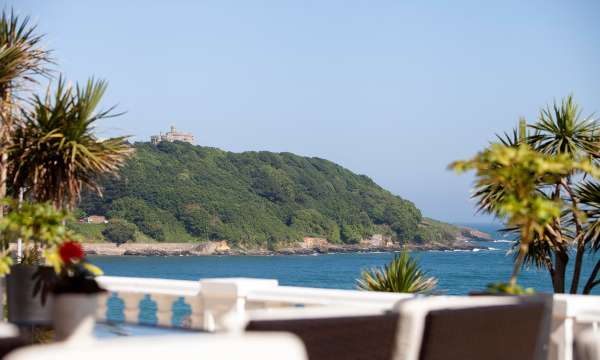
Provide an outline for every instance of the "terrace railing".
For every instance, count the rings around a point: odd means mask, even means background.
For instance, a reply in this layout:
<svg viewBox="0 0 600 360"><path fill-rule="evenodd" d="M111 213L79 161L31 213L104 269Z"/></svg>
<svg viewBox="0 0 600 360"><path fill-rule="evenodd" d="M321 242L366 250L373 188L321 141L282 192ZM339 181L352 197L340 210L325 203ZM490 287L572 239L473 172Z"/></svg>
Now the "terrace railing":
<svg viewBox="0 0 600 360"><path fill-rule="evenodd" d="M109 291L101 299L97 317L104 320L171 327L181 327L209 331L241 331L246 319L254 314L269 316L269 311L290 310L301 316L334 316L344 314L373 313L391 310L397 301L415 296L408 294L380 293L358 291L279 286L277 280L239 278L207 279L191 281L101 276L98 281ZM600 322L600 296L556 294L554 298L549 358L553 360L569 360L573 358L572 346L574 337L583 329L597 329Z"/></svg>
<svg viewBox="0 0 600 360"><path fill-rule="evenodd" d="M281 308L324 307L370 309L374 311L390 309L398 301L414 295L406 294L380 293L369 293L360 291L279 286L277 280L240 278L210 279L193 281L102 276L98 278L99 283L109 291L101 297L97 318L102 320L169 327L182 327L210 331L236 328L236 324L226 322L236 318L241 322L248 311Z"/></svg>

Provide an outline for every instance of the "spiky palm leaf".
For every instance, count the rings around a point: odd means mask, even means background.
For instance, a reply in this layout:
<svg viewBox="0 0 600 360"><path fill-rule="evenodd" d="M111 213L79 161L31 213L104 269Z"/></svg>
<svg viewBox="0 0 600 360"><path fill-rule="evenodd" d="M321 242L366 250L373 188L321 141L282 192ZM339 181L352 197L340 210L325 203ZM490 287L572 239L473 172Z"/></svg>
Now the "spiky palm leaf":
<svg viewBox="0 0 600 360"><path fill-rule="evenodd" d="M411 258L407 251L402 253L395 255L390 264L383 267L362 271L361 278L357 282L357 287L362 290L389 292L426 294L431 292L437 287L437 279L433 277L429 277L420 267L418 263L415 259Z"/></svg>
<svg viewBox="0 0 600 360"><path fill-rule="evenodd" d="M587 245L589 245L592 250L596 251L600 250L600 183L593 181L585 181L575 188L576 193L580 201L585 207L584 211L587 218L584 231L584 239Z"/></svg>
<svg viewBox="0 0 600 360"><path fill-rule="evenodd" d="M29 17L21 18L12 11L10 13L3 11L0 17L0 93L3 99L5 93L18 89L28 82L37 82L36 76L49 74L48 66L52 61L50 57L50 52L41 46L42 36L35 33L36 27L30 24Z"/></svg>
<svg viewBox="0 0 600 360"><path fill-rule="evenodd" d="M52 201L57 208L71 208L76 204L84 187L100 193L97 182L100 175L114 175L133 151L127 143L126 136L100 140L94 135L94 125L97 121L108 117L115 116L112 112L113 108L97 112L95 111L106 89L106 82L90 80L83 86L67 87L65 81L60 78L53 96L49 90L45 97L34 96L31 110L23 112L24 124L15 131L15 143L11 148L10 154L13 165L11 176L13 187L26 189L28 194L37 201Z"/></svg>
<svg viewBox="0 0 600 360"><path fill-rule="evenodd" d="M546 231L539 233L537 232L533 234L533 239L529 246L522 265L525 267L533 266L537 268L545 268L547 269L552 267L552 260L553 252L557 247L561 247L563 251L567 251L568 241L572 239L572 237L557 239L549 232L553 229L546 229ZM520 243L519 232L519 228L507 228L500 231L515 235L514 236L514 242L511 247L511 250L515 258L517 257Z"/></svg>
<svg viewBox="0 0 600 360"><path fill-rule="evenodd" d="M573 97L570 95L559 104L555 102L552 107L548 106L540 112L538 122L529 126L536 131L531 140L536 143L536 149L541 152L552 155L559 154L568 154L574 156L585 155L595 157L600 156L600 146L599 141L600 137L600 127L598 123L591 115L587 117L583 118L578 105L573 101Z"/></svg>

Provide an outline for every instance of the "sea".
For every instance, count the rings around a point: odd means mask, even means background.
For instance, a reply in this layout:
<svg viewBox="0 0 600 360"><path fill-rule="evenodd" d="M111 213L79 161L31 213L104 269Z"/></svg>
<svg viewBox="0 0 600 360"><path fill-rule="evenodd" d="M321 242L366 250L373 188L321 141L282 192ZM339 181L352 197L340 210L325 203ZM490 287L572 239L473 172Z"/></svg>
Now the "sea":
<svg viewBox="0 0 600 360"><path fill-rule="evenodd" d="M106 275L191 280L197 280L206 278L243 277L273 279L278 280L280 285L342 289L356 289L356 280L364 270L385 265L392 259L395 253L384 252L380 253L352 253L305 255L237 256L178 256L156 257L121 256L109 257L91 257L91 261L102 268ZM514 254L509 254L513 239L499 231L502 225L494 224L461 224L489 233L493 236L494 241L478 242L490 250L458 251L415 251L411 253L429 275L438 278L438 292L453 295L467 294L471 292L484 290L487 284L497 282L508 282L512 271ZM532 287L538 292L552 292L550 277L545 269L527 268L520 273L519 282L523 287ZM593 255L587 255L581 283L591 271ZM600 288L595 288L593 293L600 294ZM569 276L572 270L572 260L569 269Z"/></svg>

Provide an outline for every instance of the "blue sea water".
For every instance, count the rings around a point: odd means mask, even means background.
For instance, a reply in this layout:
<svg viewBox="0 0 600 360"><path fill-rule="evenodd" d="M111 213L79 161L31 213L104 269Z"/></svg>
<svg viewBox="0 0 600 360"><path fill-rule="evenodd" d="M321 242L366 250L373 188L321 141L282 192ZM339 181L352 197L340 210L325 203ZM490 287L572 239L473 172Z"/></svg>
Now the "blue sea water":
<svg viewBox="0 0 600 360"><path fill-rule="evenodd" d="M217 277L245 277L277 279L283 285L345 289L354 289L361 270L384 265L393 257L393 253L356 253L350 254L246 256L115 257L93 257L92 261L101 267L107 275L193 280ZM493 250L469 251L419 251L413 252L424 269L431 275L439 278L439 289L448 294L463 294L484 289L488 283L508 281L512 270L513 256L506 253L511 247L510 239L497 232L501 226L486 224L468 224L469 226L491 233L497 242L482 242L481 245L493 248ZM533 288L540 292L548 292L552 290L550 278L545 269L525 269L519 277L519 283L524 286ZM592 266L588 265L584 270L582 283ZM594 293L600 294L600 289L595 289ZM590 261L586 255L586 260L589 265Z"/></svg>

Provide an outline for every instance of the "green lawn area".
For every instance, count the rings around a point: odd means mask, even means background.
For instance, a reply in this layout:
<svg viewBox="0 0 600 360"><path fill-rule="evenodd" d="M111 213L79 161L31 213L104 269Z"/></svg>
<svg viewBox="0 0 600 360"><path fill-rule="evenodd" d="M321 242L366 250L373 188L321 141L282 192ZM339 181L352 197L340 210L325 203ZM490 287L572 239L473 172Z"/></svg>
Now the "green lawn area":
<svg viewBox="0 0 600 360"><path fill-rule="evenodd" d="M107 242L106 238L103 236L102 231L106 228L107 224L99 224L81 223L77 221L67 221L67 227L83 237L84 241L88 243L102 243ZM156 243L157 241L137 230L131 242L142 243Z"/></svg>
<svg viewBox="0 0 600 360"><path fill-rule="evenodd" d="M106 241L103 235L102 236L102 231L106 228L106 224L94 224L82 223L75 221L67 221L67 227L83 237L85 242L97 243L101 243Z"/></svg>

